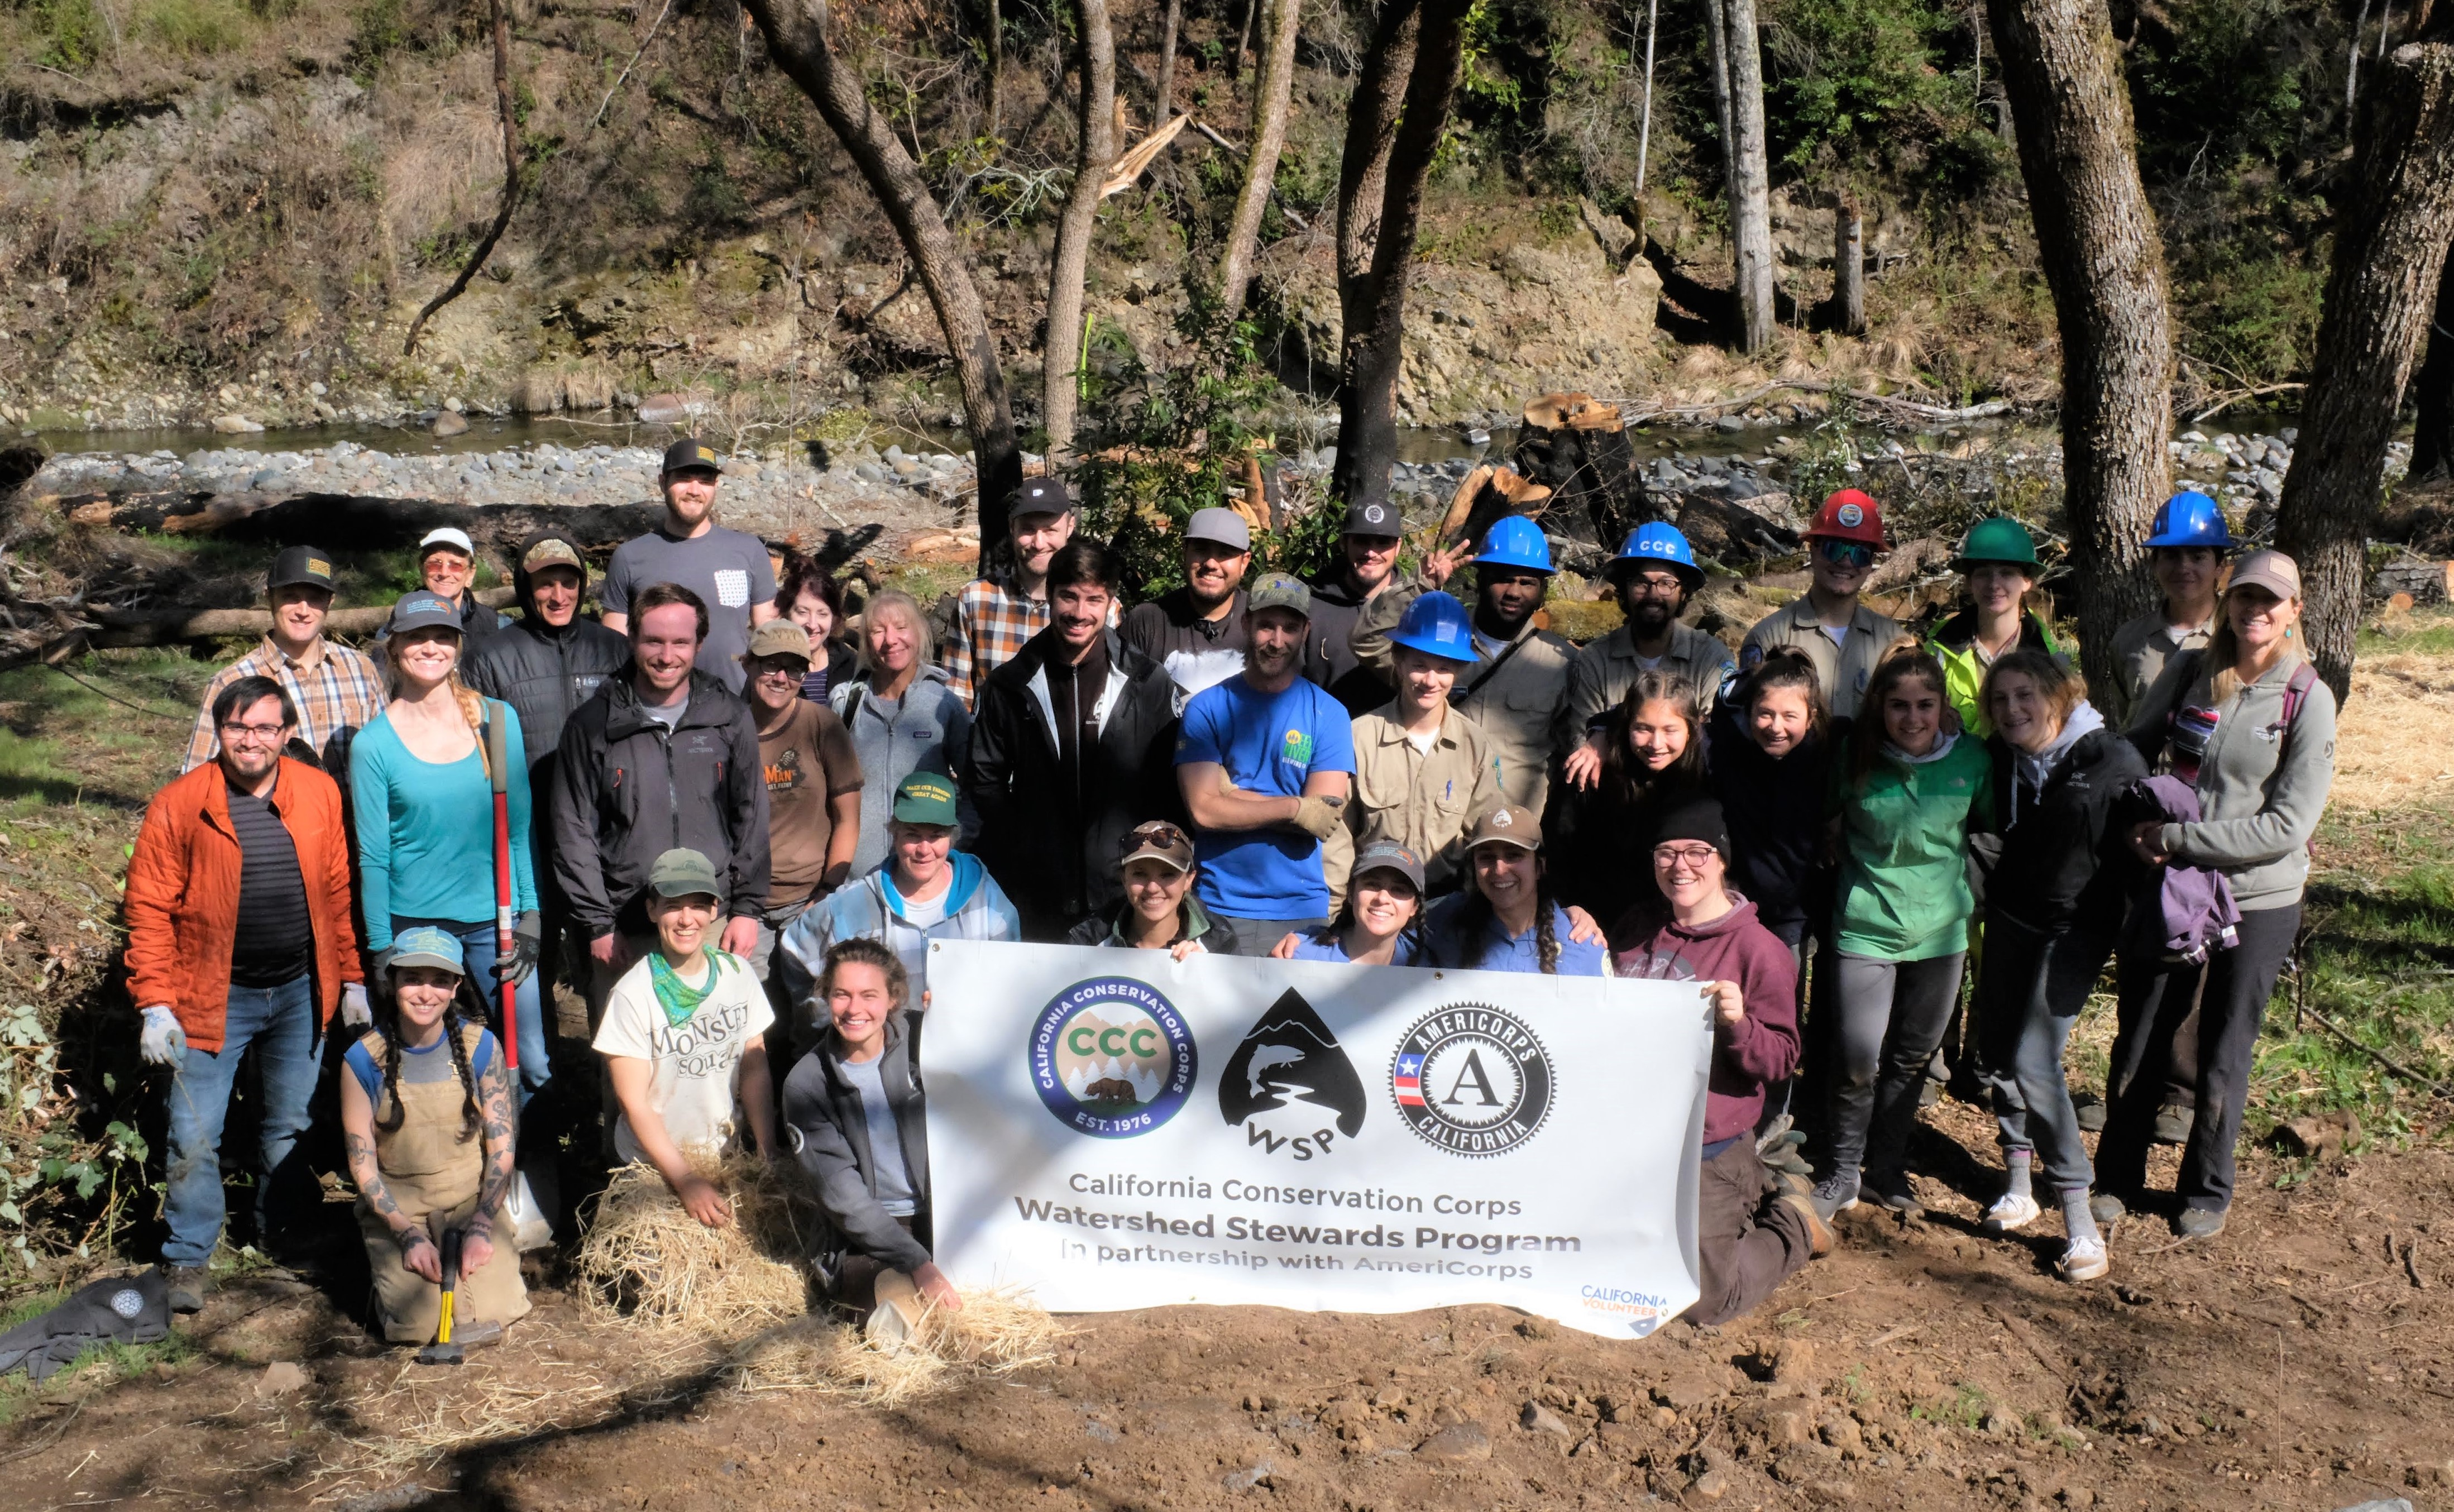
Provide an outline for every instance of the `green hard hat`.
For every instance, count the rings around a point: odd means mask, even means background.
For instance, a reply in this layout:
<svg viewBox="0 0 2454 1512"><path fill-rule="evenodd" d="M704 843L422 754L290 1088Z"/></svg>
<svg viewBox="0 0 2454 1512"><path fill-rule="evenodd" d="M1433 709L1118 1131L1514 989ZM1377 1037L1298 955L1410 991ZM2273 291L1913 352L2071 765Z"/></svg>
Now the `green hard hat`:
<svg viewBox="0 0 2454 1512"><path fill-rule="evenodd" d="M2041 566L2030 532L2015 518L1994 517L1980 522L1969 531L1952 566L1961 572L1976 565L1989 563L2016 565L2034 571Z"/></svg>

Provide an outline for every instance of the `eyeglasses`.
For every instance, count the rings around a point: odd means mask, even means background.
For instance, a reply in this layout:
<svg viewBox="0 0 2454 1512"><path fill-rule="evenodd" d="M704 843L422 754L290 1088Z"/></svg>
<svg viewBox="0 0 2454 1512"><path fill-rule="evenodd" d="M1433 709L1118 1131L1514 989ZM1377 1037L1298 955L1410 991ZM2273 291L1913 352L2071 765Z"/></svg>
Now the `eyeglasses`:
<svg viewBox="0 0 2454 1512"><path fill-rule="evenodd" d="M753 658L750 664L751 675L754 676L784 676L797 680L805 675L808 664L790 657Z"/></svg>
<svg viewBox="0 0 2454 1512"><path fill-rule="evenodd" d="M1642 596L1674 597L1684 592L1684 585L1677 577L1663 575L1648 575L1639 576L1631 576L1624 580L1624 590Z"/></svg>
<svg viewBox="0 0 2454 1512"><path fill-rule="evenodd" d="M1862 569L1872 566L1875 554L1875 549L1869 544L1825 538L1820 538L1817 543L1818 554L1825 561L1833 565Z"/></svg>
<svg viewBox="0 0 2454 1512"><path fill-rule="evenodd" d="M251 724L225 722L218 727L225 742L245 738L262 742L269 742L280 739L287 726L275 724Z"/></svg>
<svg viewBox="0 0 2454 1512"><path fill-rule="evenodd" d="M1659 867L1700 869L1719 854L1713 847L1706 845L1667 845L1655 848L1652 854L1655 864Z"/></svg>

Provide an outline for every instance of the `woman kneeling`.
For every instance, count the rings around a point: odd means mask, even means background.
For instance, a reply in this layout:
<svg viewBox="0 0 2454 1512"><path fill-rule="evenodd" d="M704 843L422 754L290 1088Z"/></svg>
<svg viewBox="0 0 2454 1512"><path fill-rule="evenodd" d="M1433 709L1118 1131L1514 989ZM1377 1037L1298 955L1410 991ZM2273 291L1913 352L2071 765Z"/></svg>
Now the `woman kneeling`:
<svg viewBox="0 0 2454 1512"><path fill-rule="evenodd" d="M377 995L376 1025L349 1049L339 1093L349 1164L360 1196L358 1210L385 1335L392 1342L423 1343L432 1338L439 1322L444 1238L454 1231L460 1235L454 1340L464 1344L487 1342L529 1310L515 1252L493 1241L497 1230L511 1227L502 1208L515 1177L513 1102L499 1045L473 1007L463 1015L463 944L437 927L420 925L404 930L394 937L389 995Z"/></svg>
<svg viewBox="0 0 2454 1512"><path fill-rule="evenodd" d="M815 1267L840 1300L866 1306L882 1270L907 1275L924 1298L945 1309L960 1309L960 1297L932 1260L925 1097L916 1073L913 1022L904 1010L909 990L907 970L895 953L875 939L857 937L837 942L827 951L817 989L832 1025L815 1052L802 1059L786 1080L783 1101L786 1144L798 1161L834 1233L822 1241Z"/></svg>

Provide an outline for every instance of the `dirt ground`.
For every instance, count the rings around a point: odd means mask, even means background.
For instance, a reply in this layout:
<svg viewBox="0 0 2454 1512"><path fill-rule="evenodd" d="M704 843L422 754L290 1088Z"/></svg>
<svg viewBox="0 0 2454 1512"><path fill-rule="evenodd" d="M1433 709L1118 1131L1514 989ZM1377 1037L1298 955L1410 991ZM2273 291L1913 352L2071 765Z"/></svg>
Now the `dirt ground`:
<svg viewBox="0 0 2454 1512"><path fill-rule="evenodd" d="M2439 1229L2454 1156L2438 1150L2338 1162L2282 1191L2263 1154L2250 1158L2228 1232L2213 1242L2179 1244L2153 1220L2117 1230L2113 1281L2073 1288L2052 1279L2057 1224L2017 1241L1981 1237L1974 1222L1996 1172L1960 1152L1987 1148L1985 1120L1956 1102L1929 1112L1920 1143L1925 1220L1859 1210L1842 1219L1842 1246L1792 1280L1757 1316L1716 1330L1672 1326L1645 1341L1606 1341L1491 1306L1383 1317L1191 1307L1071 1319L1056 1362L889 1412L813 1391L740 1390L704 1342L603 1320L552 1287L504 1345L455 1370L418 1366L370 1341L349 1300L273 1271L226 1285L195 1322L191 1354L114 1385L89 1373L57 1387L0 1436L0 1505L31 1510L144 1501L185 1506L518 1509L1021 1505L1091 1511L1261 1504L1327 1508L1679 1504L2329 1509L2402 1494L2423 1508L2454 1504L2454 1233Z"/></svg>

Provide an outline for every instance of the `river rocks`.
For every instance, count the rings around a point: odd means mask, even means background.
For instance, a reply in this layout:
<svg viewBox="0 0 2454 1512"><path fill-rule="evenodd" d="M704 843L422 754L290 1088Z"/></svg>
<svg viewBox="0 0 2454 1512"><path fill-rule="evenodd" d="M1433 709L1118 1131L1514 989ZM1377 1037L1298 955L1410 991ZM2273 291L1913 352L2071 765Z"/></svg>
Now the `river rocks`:
<svg viewBox="0 0 2454 1512"><path fill-rule="evenodd" d="M639 401L635 412L637 419L644 424L679 425L691 417L691 407L677 394L664 393L648 395Z"/></svg>
<svg viewBox="0 0 2454 1512"><path fill-rule="evenodd" d="M211 423L212 430L219 433L231 434L261 433L266 429L263 424L240 414L230 413L215 417Z"/></svg>
<svg viewBox="0 0 2454 1512"><path fill-rule="evenodd" d="M469 429L469 423L460 413L448 409L435 416L431 427L432 433L440 439L464 434Z"/></svg>

